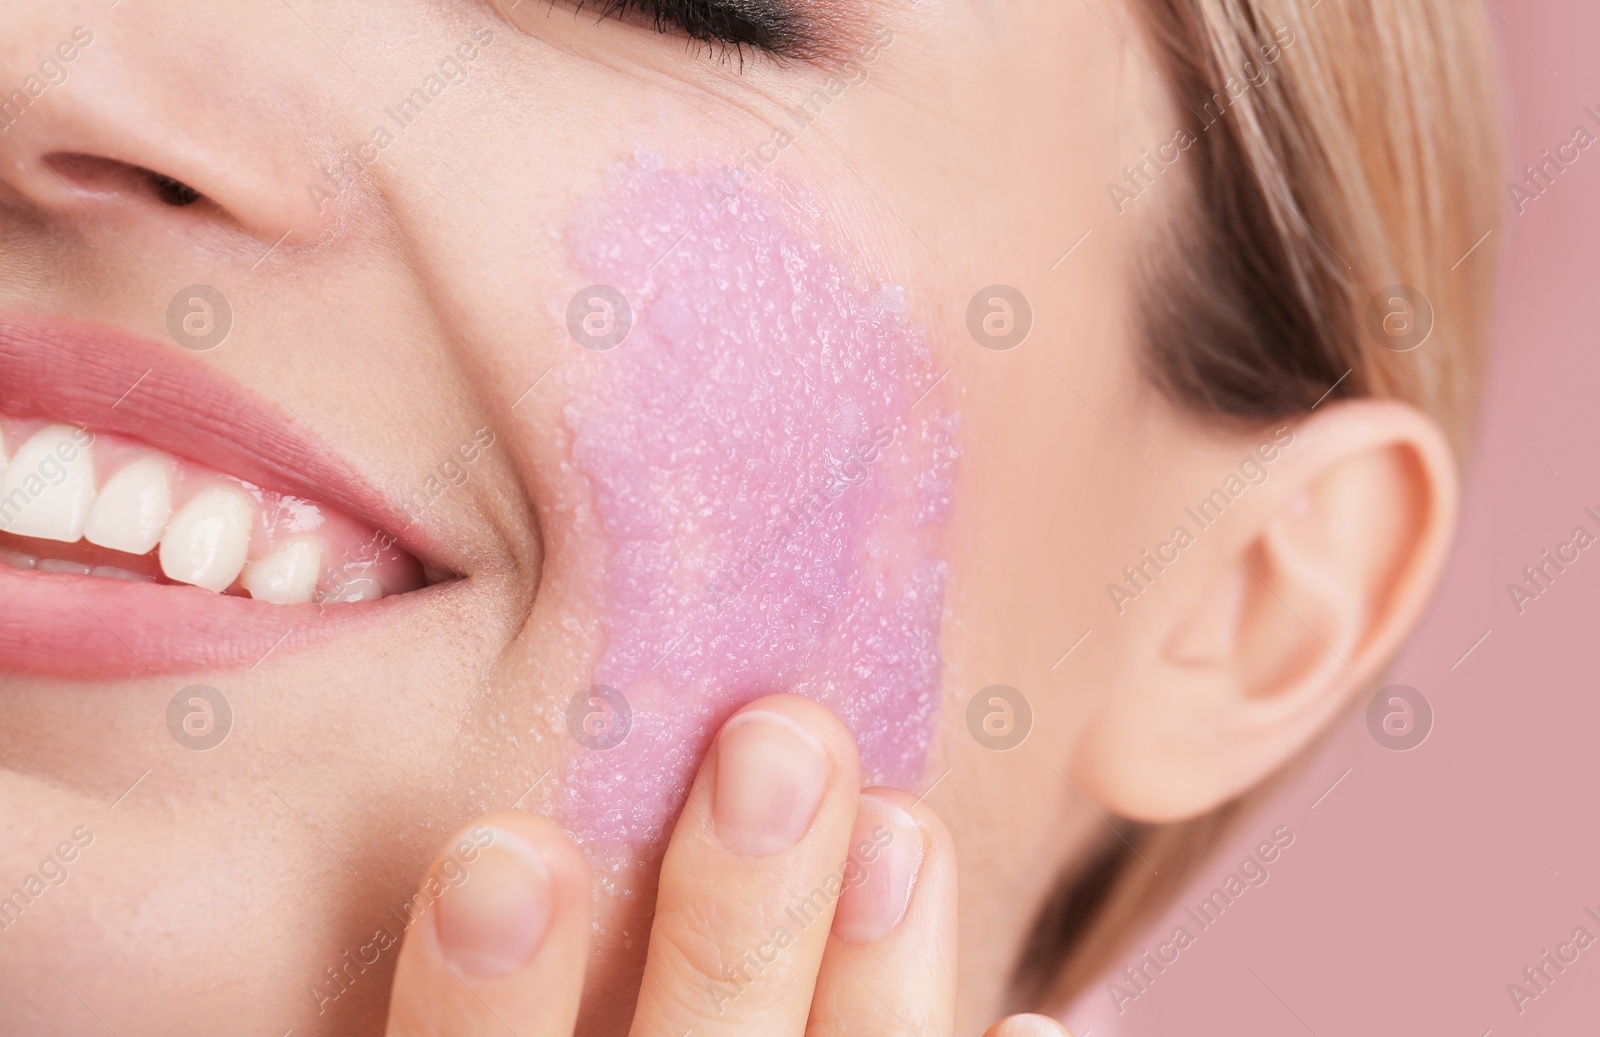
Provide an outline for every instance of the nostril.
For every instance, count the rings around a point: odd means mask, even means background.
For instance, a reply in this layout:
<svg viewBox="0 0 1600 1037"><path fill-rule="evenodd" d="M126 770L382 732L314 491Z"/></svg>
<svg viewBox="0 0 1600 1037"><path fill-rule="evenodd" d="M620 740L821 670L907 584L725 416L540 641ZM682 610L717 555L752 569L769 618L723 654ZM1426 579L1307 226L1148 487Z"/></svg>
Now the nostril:
<svg viewBox="0 0 1600 1037"><path fill-rule="evenodd" d="M91 194L118 194L131 197L151 197L165 205L176 207L190 206L203 198L200 192L179 180L146 168L115 160L77 153L53 153L44 159L46 165L75 191Z"/></svg>
<svg viewBox="0 0 1600 1037"><path fill-rule="evenodd" d="M200 193L186 184L162 174L147 171L161 201L168 205L179 207L190 205L201 198Z"/></svg>

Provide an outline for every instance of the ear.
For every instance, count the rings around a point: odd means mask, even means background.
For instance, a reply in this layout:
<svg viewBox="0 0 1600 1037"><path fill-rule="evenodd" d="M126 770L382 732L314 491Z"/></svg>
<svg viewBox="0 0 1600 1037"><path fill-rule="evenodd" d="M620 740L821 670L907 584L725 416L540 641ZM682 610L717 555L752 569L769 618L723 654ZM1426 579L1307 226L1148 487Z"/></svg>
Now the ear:
<svg viewBox="0 0 1600 1037"><path fill-rule="evenodd" d="M1226 487L1218 516L1193 509L1209 490L1170 503L1194 534L1193 542L1148 585L1162 600L1136 603L1142 611L1113 620L1147 625L1131 639L1127 662L1083 731L1070 766L1077 779L1110 808L1139 821L1172 821L1203 813L1255 785L1298 753L1377 677L1415 624L1445 563L1459 500L1459 482L1449 444L1434 421L1408 404L1382 400L1336 402L1288 425L1293 437L1271 464L1241 465L1262 456L1255 439L1228 442L1220 455L1208 447L1210 482ZM1226 475L1256 476L1258 466L1267 474L1256 485Z"/></svg>

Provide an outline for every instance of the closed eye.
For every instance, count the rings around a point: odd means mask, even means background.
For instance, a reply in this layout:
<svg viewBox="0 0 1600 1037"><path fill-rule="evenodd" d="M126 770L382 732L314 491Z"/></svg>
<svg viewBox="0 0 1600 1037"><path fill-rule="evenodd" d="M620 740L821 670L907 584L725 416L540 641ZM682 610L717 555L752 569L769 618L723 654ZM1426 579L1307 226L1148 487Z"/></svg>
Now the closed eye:
<svg viewBox="0 0 1600 1037"><path fill-rule="evenodd" d="M724 57L731 49L742 59L745 46L774 55L792 54L802 50L809 41L802 20L784 0L577 0L578 9L595 11L601 19L612 18L645 24L664 34L682 34L691 40L721 48Z"/></svg>

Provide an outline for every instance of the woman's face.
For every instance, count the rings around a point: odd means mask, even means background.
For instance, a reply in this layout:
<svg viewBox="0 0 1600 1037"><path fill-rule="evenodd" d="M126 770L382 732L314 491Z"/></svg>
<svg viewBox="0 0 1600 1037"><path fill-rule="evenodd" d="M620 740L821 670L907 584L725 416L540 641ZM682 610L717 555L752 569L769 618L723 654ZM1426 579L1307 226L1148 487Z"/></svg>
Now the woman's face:
<svg viewBox="0 0 1600 1037"><path fill-rule="evenodd" d="M652 847L711 731L741 701L783 689L820 697L853 727L869 774L930 796L955 832L963 863L963 1011L969 1024L995 1015L1020 936L1063 860L1103 829L1071 786L1073 746L1120 655L1140 647L1139 619L1117 618L1105 594L1195 481L1153 474L1179 447L1177 422L1140 390L1123 314L1131 229L1106 187L1169 133L1125 10L1029 0L753 4L810 41L790 56L708 46L563 3L112 4L7 4L0 85L10 92L0 137L0 434L13 461L47 419L95 432L93 486L130 458L176 465L171 505L194 529L143 564L226 592L58 573L2 571L4 610L0 890L24 889L0 914L0 1000L28 1033L85 1032L98 1016L120 1033L344 1033L378 1028L393 960L378 932L402 933L415 885L440 842L477 813L514 806L555 815L587 846L599 877L590 1020L624 1019L651 912ZM353 555L384 601L247 602L214 536L248 522L255 586L338 599ZM89 558L25 525L0 545L39 558ZM226 500L183 511L210 486Z"/></svg>

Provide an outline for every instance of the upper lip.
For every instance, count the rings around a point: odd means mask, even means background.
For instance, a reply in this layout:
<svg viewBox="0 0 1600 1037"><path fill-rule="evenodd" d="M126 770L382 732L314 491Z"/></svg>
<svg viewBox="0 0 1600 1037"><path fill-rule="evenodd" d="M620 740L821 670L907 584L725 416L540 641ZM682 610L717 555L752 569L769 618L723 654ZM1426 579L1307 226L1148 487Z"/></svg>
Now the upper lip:
<svg viewBox="0 0 1600 1037"><path fill-rule="evenodd" d="M44 417L90 430L121 435L266 488L324 503L394 537L398 546L428 563L438 549L399 507L328 448L314 433L305 432L193 357L118 329L72 321L0 315L0 413L15 416Z"/></svg>
<svg viewBox="0 0 1600 1037"><path fill-rule="evenodd" d="M394 544L424 562L450 567L450 562L398 506L320 441L187 353L119 330L81 322L0 314L0 412L13 417L41 417L135 440L271 490L320 502L395 538ZM224 668L256 663L285 643L306 644L379 615L392 616L428 591L388 598L369 607L339 606L323 618L318 605L273 605L195 588L0 570L0 671L97 678Z"/></svg>

